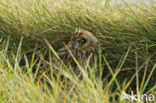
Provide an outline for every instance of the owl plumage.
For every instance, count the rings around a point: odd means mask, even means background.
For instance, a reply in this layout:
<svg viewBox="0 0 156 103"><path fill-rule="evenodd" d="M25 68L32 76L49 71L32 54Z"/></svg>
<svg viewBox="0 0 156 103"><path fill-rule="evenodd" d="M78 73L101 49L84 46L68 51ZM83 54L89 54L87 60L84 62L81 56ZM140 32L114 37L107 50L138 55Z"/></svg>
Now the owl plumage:
<svg viewBox="0 0 156 103"><path fill-rule="evenodd" d="M79 71L78 68L78 67L74 60L72 56L72 54L75 58L84 69L87 64L88 63L91 67L95 62L95 56L96 58L98 54L100 49L101 49L101 46L99 41L93 34L88 31L80 29L76 29L74 33L73 33L70 41L67 45L67 46L64 47L57 51L57 53L60 58L63 62L64 64L68 66L71 65L75 72ZM55 64L60 64L56 62L56 58L53 58L53 59L55 62ZM89 64L88 62L89 59ZM78 74L77 72L76 74ZM69 52L70 51L72 52Z"/></svg>
<svg viewBox="0 0 156 103"><path fill-rule="evenodd" d="M41 68L39 69L38 76L41 75L46 72L47 75L51 75L51 72L55 75L53 76L57 76L60 71L59 69L62 68L62 63L60 62L63 62L68 68L73 70L76 75L79 75L80 73L80 69L78 65L73 58L77 59L76 60L84 70L88 66L93 67L96 61L97 64L98 60L97 58L99 54L99 50L103 50L101 46L101 44L97 38L90 32L85 30L80 29L76 29L74 33L72 35L71 39L68 44L64 47L60 49L56 52L60 59L60 61L56 55L53 55L51 59L52 65L52 71L50 68L49 62L47 62L43 61Z"/></svg>

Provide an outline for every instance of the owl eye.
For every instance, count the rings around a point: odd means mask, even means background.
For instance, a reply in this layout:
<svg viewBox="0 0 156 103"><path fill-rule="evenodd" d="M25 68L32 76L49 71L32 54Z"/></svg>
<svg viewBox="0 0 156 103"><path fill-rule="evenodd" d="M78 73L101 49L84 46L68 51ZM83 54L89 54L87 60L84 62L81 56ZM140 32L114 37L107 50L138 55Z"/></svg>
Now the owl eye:
<svg viewBox="0 0 156 103"><path fill-rule="evenodd" d="M86 41L83 39L80 41L83 43Z"/></svg>
<svg viewBox="0 0 156 103"><path fill-rule="evenodd" d="M86 40L82 38L78 39L77 41L82 44L86 42Z"/></svg>

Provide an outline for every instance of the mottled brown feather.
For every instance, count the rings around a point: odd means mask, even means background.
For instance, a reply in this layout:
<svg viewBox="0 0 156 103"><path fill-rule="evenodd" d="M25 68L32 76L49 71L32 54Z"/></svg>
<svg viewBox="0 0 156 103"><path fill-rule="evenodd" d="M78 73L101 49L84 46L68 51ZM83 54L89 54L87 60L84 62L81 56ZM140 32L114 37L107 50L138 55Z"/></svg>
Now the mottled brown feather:
<svg viewBox="0 0 156 103"><path fill-rule="evenodd" d="M77 29L73 34L71 38L71 40L68 44L67 47L64 47L57 51L57 53L62 61L64 62L64 64L68 66L71 65L75 72L76 70L77 72L78 67L74 60L73 59L70 53L69 54L69 49L73 55L82 67L85 67L87 63L87 61L90 55L92 55L90 59L89 64L92 66L95 62L95 58L98 54L99 53L99 49L101 49L101 46L99 41L93 34L88 31L79 29ZM84 38L86 41L86 43L85 43L81 46L75 49L76 48L72 48L73 45L74 47L74 42L78 39L80 38Z"/></svg>

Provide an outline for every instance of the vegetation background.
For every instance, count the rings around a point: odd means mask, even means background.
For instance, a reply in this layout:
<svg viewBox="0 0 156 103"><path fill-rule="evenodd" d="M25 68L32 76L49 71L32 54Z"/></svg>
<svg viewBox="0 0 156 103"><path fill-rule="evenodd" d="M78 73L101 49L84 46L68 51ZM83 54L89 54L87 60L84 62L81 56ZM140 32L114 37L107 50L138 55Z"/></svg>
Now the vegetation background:
<svg viewBox="0 0 156 103"><path fill-rule="evenodd" d="M127 103L127 101L122 98L124 92L130 94L133 89L138 96L142 94L149 94L151 93L156 95L156 81L155 77L156 73L156 13L156 2L153 0L149 0L149 4L142 1L133 3L122 1L118 3L114 3L110 0L105 1L101 0L89 0L91 1L83 0L0 0L0 79L0 103L57 103L61 102L66 103L107 103L111 102L115 103ZM78 77L68 71L63 70L61 66L58 68L65 77L70 80L64 82L59 79L49 79L44 73L39 77L36 76L38 72L32 73L34 66L37 71L40 67L40 61L46 61L43 59L48 59L50 64L51 52L55 53L54 49L57 50L63 46L63 42L69 42L71 35L75 28L81 28L92 32L102 43L105 50L105 54L100 55L104 60L103 64L101 61L98 65L105 70L102 71L109 71L108 75L98 79L91 71L92 76L88 77L87 72L80 68L85 78L80 81ZM46 83L39 82L44 77L47 79L51 88L49 88ZM140 97L135 101L141 102ZM23 69L27 71L23 73ZM40 79L36 82L36 78ZM46 42L44 38L48 40ZM95 71L96 69L90 69Z"/></svg>

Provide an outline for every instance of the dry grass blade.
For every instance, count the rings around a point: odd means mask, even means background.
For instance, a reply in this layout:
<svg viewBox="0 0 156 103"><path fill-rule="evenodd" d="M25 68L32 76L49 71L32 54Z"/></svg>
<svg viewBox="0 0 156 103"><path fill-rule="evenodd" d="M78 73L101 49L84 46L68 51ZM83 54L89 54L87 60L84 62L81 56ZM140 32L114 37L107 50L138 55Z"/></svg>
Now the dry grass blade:
<svg viewBox="0 0 156 103"><path fill-rule="evenodd" d="M131 49L132 45L128 48L128 49L123 59L123 60L120 65L117 65L120 67L117 67L115 72L114 76L106 87L106 88L110 86L114 79L116 78L120 71L129 53ZM121 92L121 91L120 90L120 92Z"/></svg>
<svg viewBox="0 0 156 103"><path fill-rule="evenodd" d="M156 52L154 53L146 59L146 61L142 63L142 64L138 69L138 73L149 61L156 53ZM136 72L126 84L124 88L124 91L129 87L136 75Z"/></svg>
<svg viewBox="0 0 156 103"><path fill-rule="evenodd" d="M66 65L65 65L58 55L53 48L49 43L47 40L47 39L44 38L45 41L50 49L54 54L56 57L61 63L62 66L63 64L63 66L67 71L68 69Z"/></svg>
<svg viewBox="0 0 156 103"><path fill-rule="evenodd" d="M3 39L2 37L0 40L0 44Z"/></svg>
<svg viewBox="0 0 156 103"><path fill-rule="evenodd" d="M91 82L85 70L84 69L79 63L73 55L71 51L67 46L66 44L65 46L68 50L74 61L78 66L78 67L82 73L86 81L87 80L90 84Z"/></svg>

